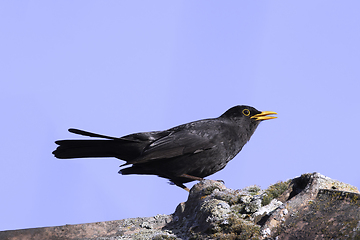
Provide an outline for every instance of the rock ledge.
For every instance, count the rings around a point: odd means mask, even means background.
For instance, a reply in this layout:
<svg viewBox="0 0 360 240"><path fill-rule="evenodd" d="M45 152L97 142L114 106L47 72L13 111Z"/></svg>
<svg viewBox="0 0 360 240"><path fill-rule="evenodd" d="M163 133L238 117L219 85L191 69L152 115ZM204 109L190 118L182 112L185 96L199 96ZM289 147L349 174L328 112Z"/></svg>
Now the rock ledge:
<svg viewBox="0 0 360 240"><path fill-rule="evenodd" d="M210 180L201 181L192 188L187 201L179 204L174 214L170 215L158 215L146 218L135 218L104 222L61 226L7 231L0 232L0 239L49 239L53 240L64 239L149 239L157 240L164 239L280 239L360 239L360 194L356 187L332 179L317 173L303 175L285 182L279 182L262 191L258 186L251 186L241 190L227 189L222 182Z"/></svg>

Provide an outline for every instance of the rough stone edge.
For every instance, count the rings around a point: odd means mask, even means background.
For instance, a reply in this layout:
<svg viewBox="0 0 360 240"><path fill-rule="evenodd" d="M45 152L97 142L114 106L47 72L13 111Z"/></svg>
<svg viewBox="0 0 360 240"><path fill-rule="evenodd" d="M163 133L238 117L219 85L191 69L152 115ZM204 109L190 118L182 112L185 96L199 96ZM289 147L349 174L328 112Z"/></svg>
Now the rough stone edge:
<svg viewBox="0 0 360 240"><path fill-rule="evenodd" d="M153 217L133 218L119 220L100 222L59 226L13 230L4 231L0 232L0 239L18 240L27 239L47 239L51 240L70 239L126 239L136 239L136 236L143 235L148 235L150 239L157 235L165 235L172 236L171 232L161 230L164 226L172 220L172 216L159 214Z"/></svg>
<svg viewBox="0 0 360 240"><path fill-rule="evenodd" d="M299 177L292 179L290 184L290 188L279 197L279 199L287 199L275 210L270 214L268 218L263 225L261 229L264 238L271 237L272 230L280 226L285 216L289 214L292 215L301 210L309 201L313 201L318 195L320 190L336 190L340 192L348 192L358 194L360 193L358 189L352 185L341 182L337 180L332 179L321 174L316 172L312 173L303 174ZM291 195L295 195L292 197Z"/></svg>

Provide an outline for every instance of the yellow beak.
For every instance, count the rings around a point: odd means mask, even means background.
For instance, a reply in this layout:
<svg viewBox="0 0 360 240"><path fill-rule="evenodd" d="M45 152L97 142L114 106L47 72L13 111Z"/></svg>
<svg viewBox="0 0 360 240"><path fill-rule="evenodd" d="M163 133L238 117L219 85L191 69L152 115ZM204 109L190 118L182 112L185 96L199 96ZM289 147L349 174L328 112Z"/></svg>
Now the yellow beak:
<svg viewBox="0 0 360 240"><path fill-rule="evenodd" d="M273 114L277 114L276 112L268 111L264 111L262 112L251 117L251 118L255 118L255 120L265 120L274 119L278 117L272 116L267 116Z"/></svg>

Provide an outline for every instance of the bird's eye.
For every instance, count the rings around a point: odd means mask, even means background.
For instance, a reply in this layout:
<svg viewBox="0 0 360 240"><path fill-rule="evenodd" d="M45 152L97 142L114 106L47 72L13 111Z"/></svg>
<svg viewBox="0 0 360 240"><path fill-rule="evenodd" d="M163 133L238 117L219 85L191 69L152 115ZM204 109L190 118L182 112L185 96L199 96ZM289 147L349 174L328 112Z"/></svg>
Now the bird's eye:
<svg viewBox="0 0 360 240"><path fill-rule="evenodd" d="M249 116L250 115L250 111L248 109L244 109L242 112L245 116Z"/></svg>

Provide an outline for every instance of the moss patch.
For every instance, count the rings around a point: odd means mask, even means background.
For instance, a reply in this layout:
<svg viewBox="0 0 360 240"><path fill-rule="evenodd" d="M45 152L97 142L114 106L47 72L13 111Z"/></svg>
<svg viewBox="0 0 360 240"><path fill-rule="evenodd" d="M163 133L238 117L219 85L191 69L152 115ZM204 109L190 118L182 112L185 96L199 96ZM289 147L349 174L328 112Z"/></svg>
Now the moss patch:
<svg viewBox="0 0 360 240"><path fill-rule="evenodd" d="M288 189L290 181L282 182L284 181L280 181L270 186L269 187L269 188L265 190L265 194L262 200L262 206L268 205L273 199L278 197Z"/></svg>

